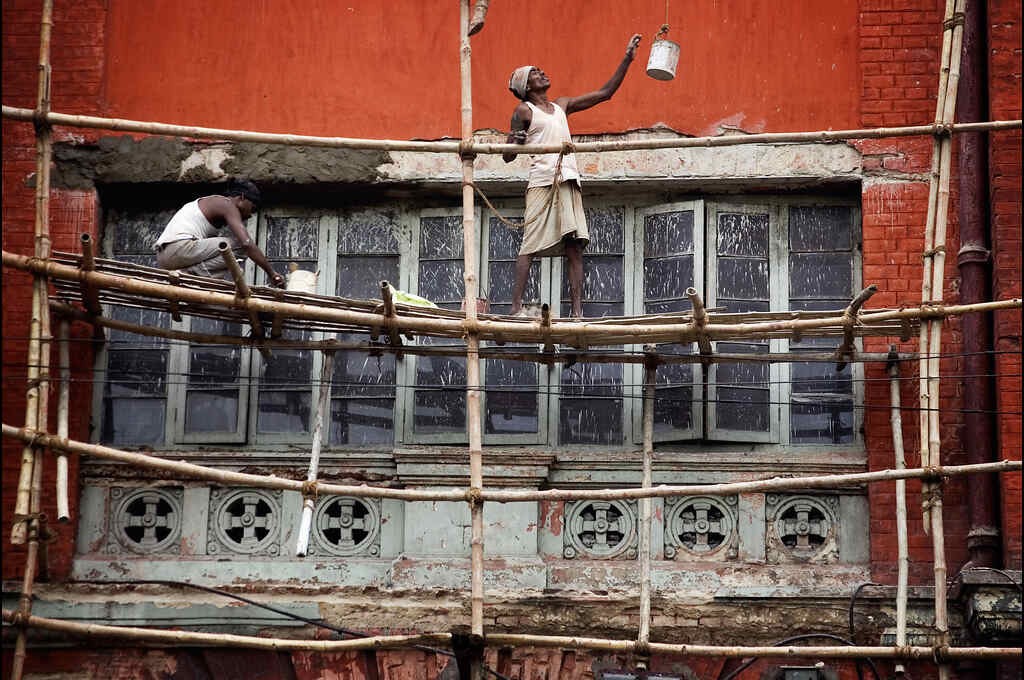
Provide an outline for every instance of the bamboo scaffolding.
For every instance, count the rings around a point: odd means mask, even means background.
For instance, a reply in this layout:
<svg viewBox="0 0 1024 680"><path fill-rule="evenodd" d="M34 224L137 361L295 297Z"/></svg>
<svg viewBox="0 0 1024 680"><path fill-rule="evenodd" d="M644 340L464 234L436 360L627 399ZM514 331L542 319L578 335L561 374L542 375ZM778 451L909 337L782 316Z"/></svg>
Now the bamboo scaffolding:
<svg viewBox="0 0 1024 680"><path fill-rule="evenodd" d="M156 643L165 646L201 646L293 651L339 652L369 649L400 649L423 645L450 645L451 633L423 633L415 635L378 636L345 640L304 640L207 633L81 623L30 615L25 623L30 627L92 639L97 638ZM735 658L754 656L770 658L808 658L852 659L865 657L914 660L929 660L940 654L952 660L969 659L1019 659L1023 654L1021 648L988 648L984 647L938 648L922 646L888 647L835 646L827 647L772 646L766 647L720 646L650 643L650 652L667 656L717 656ZM583 637L506 634L490 634L486 641L493 646L527 646L624 652L636 652L638 645L635 641L622 641ZM17 618L11 610L2 610L4 621L12 622Z"/></svg>
<svg viewBox="0 0 1024 680"><path fill-rule="evenodd" d="M33 115L36 139L36 165L34 253L37 258L48 259L50 255L49 210L50 178L52 150L52 131L44 119L50 108L50 91L51 75L50 52L53 12L53 0L43 0L40 25L39 72L36 106ZM11 534L12 544L27 544L18 616L24 622L31 614L33 589L38 563L43 455L34 442L24 442L15 505L15 520ZM50 347L50 331L48 297L49 283L45 273L35 273L33 282L28 354L30 363L37 364L29 369L25 422L26 428L48 428L48 406ZM12 661L11 680L22 680L26 655L27 637L26 628L18 629Z"/></svg>
<svg viewBox="0 0 1024 680"><path fill-rule="evenodd" d="M898 565L896 647L906 646L907 603L909 566L906 488L905 480L896 480L896 509L898 552ZM902 417L900 393L900 365L896 358L896 345L890 345L890 361L887 372L890 378L890 396L891 406L890 421L893 439L894 457L894 468L898 470L906 469L902 425ZM895 671L900 676L904 671L902 664L897 664Z"/></svg>
<svg viewBox="0 0 1024 680"><path fill-rule="evenodd" d="M251 296L251 290L246 282L244 274L231 249L226 241L221 241L219 245L219 251L234 281L237 298L246 302ZM246 310L253 337L261 341L265 334L258 312L252 306L244 305ZM261 344L257 344L257 348L265 361L270 361L272 357L270 350Z"/></svg>
<svg viewBox="0 0 1024 680"><path fill-rule="evenodd" d="M60 380L57 416L57 436L63 438L69 438L70 372L70 349L69 345L70 323L65 317L59 320L58 335L59 376ZM70 520L68 481L68 461L66 453L58 453L56 460L56 494L57 516L58 521L65 522Z"/></svg>
<svg viewBox="0 0 1024 680"><path fill-rule="evenodd" d="M942 496L942 484L925 484L925 499L930 505L930 520L933 544L935 627L939 645L948 646L950 642L948 613ZM931 298L940 304L943 298L946 230L948 222L949 189L951 170L952 136L947 134L939 140L939 174L936 195L935 221L933 243L926 256L931 255ZM928 450L927 464L922 458L922 466L941 466L941 438L939 410L940 383L941 321L932 319L927 325L929 337L927 346L932 356L928 356L928 404L933 409L927 412ZM953 13L944 19L944 53L947 36L950 44L945 94L942 104L940 121L945 125L953 124L959 79L959 68L962 51L963 23L966 0L956 0ZM944 680L950 676L949 663L939 663L939 680Z"/></svg>
<svg viewBox="0 0 1024 680"><path fill-rule="evenodd" d="M678 364L701 363L782 363L795 361L808 362L834 362L834 352L768 353L764 354L720 353L699 356L673 353L631 353L602 350L578 351L564 351L554 354L544 351L528 351L520 348L508 349L494 347L479 349L480 357L551 364L587 362L592 363ZM51 312L72 319L141 335L196 343L250 346L257 343L253 338L166 329L101 317L95 318L67 304L51 300L50 304ZM398 347L364 341L354 342L331 340L271 340L258 341L270 348L361 351L373 353L392 352L398 355L406 353L422 356L466 356L462 348L438 346L404 346ZM861 363L890 361L890 355L882 353L859 353L852 361ZM918 359L916 352L897 354L896 361L906 361Z"/></svg>
<svg viewBox="0 0 1024 680"><path fill-rule="evenodd" d="M505 153L536 154L562 152L561 145L486 143L475 142L463 148L459 141L429 141L370 139L270 133L67 114L50 112L43 119L51 125L212 140L350 149L459 154L463 150L469 153L497 155ZM574 148L577 153L731 146L750 144L770 144L811 142L824 143L850 140L933 135L946 133L946 128L932 125L785 133L644 139L575 143ZM955 133L1021 129L1022 120L976 122L956 125L949 130ZM3 105L0 116L10 120L29 122L33 121L33 110Z"/></svg>
<svg viewBox="0 0 1024 680"><path fill-rule="evenodd" d="M713 347L706 333L705 327L707 322L707 314L702 300L697 290L692 287L688 287L685 292L686 296L690 299L693 310L693 319L699 350L702 355L709 355L713 354Z"/></svg>
<svg viewBox="0 0 1024 680"><path fill-rule="evenodd" d="M324 352L322 372L312 439L311 454L306 480L311 485L316 485L317 479L324 427L330 401L331 385L333 374L335 355L333 351ZM296 546L296 557L306 557L313 513L317 495L314 487L313 493L304 493L303 506ZM330 425L328 420L328 433Z"/></svg>
<svg viewBox="0 0 1024 680"><path fill-rule="evenodd" d="M848 363L847 359L854 355L855 326L858 322L858 315L864 303L878 291L876 285L870 285L862 290L851 302L843 314L843 341L834 354L837 361L836 372L842 371Z"/></svg>
<svg viewBox="0 0 1024 680"><path fill-rule="evenodd" d="M799 477L778 477L762 480L696 485L661 485L650 488L514 490L508 489L484 489L478 498L483 501L500 503L578 500L627 500L688 495L723 495L796 489L845 488L869 483L934 476L954 476L987 472L1011 472L1022 470L1022 461L1005 460L997 462L971 465L948 466ZM152 470L204 480L227 486L231 485L284 490L303 493L305 481L237 472L77 441L2 424L2 435L26 442L34 440L47 448L136 466ZM317 494L418 501L455 501L476 502L472 493L460 490L438 491L337 484L318 482Z"/></svg>
<svg viewBox="0 0 1024 680"><path fill-rule="evenodd" d="M466 313L467 425L469 445L470 486L468 496L471 514L471 634L483 637L483 607L484 601L483 582L484 560L482 433L480 403L480 339L477 316L478 285L476 249L476 229L474 217L474 154L462 153L461 157L463 176L462 198L463 218L465 303ZM472 95L471 44L469 38L470 0L460 0L460 36L461 130L462 144L472 143ZM482 677L481 657L474 656L471 666L471 676L476 680Z"/></svg>
<svg viewBox="0 0 1024 680"><path fill-rule="evenodd" d="M49 260L42 260L3 251L3 265L23 270L40 273L59 279L89 280L98 286L163 300L176 300L193 305L213 305L223 309L253 310L260 313L280 312L290 317L319 322L330 322L344 328L370 329L386 325L383 314L300 303L279 302L271 297L253 296L242 300L231 294L169 285L99 272L87 272ZM638 336L651 343L687 343L695 340L696 330L694 323L645 323L643 317L637 317L637 323L599 324L586 321L554 321L549 331L551 342L570 345L578 344L584 337L590 344L631 344ZM539 343L544 339L536 322L440 316L415 317L403 314L392 321L404 331L444 337L461 337L470 333L479 333L482 339ZM717 340L755 337L789 337L796 329L809 337L819 329L830 335L840 332L844 317L802 318L796 313L786 313L787 319L741 323L714 323L716 317L710 314L705 330L709 338ZM900 331L896 329L872 329L873 325L896 322L902 319L936 318L978 311L1019 308L1022 300L1017 299L968 305L924 305L920 308L861 312L857 335L873 334L890 335Z"/></svg>

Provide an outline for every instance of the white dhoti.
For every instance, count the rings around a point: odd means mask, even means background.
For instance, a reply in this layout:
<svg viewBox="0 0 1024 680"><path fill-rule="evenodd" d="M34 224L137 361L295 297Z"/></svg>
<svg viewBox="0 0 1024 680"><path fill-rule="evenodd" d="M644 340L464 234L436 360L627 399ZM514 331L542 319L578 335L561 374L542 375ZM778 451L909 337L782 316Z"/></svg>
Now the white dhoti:
<svg viewBox="0 0 1024 680"><path fill-rule="evenodd" d="M523 240L519 254L545 257L564 255L565 239L579 239L585 248L590 239L579 185L575 180L559 183L556 190L551 186L527 188Z"/></svg>

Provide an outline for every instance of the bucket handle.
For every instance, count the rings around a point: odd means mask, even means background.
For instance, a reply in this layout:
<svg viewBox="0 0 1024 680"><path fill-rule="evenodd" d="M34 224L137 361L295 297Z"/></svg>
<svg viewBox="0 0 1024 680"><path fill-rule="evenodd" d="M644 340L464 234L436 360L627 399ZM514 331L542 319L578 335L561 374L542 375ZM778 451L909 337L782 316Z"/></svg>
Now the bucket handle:
<svg viewBox="0 0 1024 680"><path fill-rule="evenodd" d="M668 23L664 23L661 27L659 31L654 38L654 41L663 40L667 40L667 35L669 31L669 27Z"/></svg>

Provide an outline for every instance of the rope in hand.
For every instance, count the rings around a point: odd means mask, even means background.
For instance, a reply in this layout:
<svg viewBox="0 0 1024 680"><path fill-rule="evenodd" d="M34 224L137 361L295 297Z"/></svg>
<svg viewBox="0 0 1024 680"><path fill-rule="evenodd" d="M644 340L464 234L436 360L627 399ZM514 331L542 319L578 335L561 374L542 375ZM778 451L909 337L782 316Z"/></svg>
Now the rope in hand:
<svg viewBox="0 0 1024 680"><path fill-rule="evenodd" d="M548 190L548 194L541 209L530 219L519 222L513 222L501 215L481 189L474 183L470 183L494 215L506 226L513 229L522 229L534 223L547 214L550 208L558 204L558 188L563 158L568 153L573 153L575 148L572 142L564 142L562 149L559 153L555 168L554 181Z"/></svg>

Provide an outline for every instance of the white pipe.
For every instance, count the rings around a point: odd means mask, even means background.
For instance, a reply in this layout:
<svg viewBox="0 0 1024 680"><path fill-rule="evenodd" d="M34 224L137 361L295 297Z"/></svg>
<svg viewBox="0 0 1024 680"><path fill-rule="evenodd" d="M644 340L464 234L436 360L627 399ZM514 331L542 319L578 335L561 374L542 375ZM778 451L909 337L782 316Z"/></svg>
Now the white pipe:
<svg viewBox="0 0 1024 680"><path fill-rule="evenodd" d="M318 402L312 441L311 456L307 477L307 482L315 482L318 474L319 459L322 445L325 416L330 399L330 388L333 375L334 359L335 352L331 351L325 351ZM303 508L296 545L296 557L305 557L307 553L315 499L307 494L303 502Z"/></svg>

